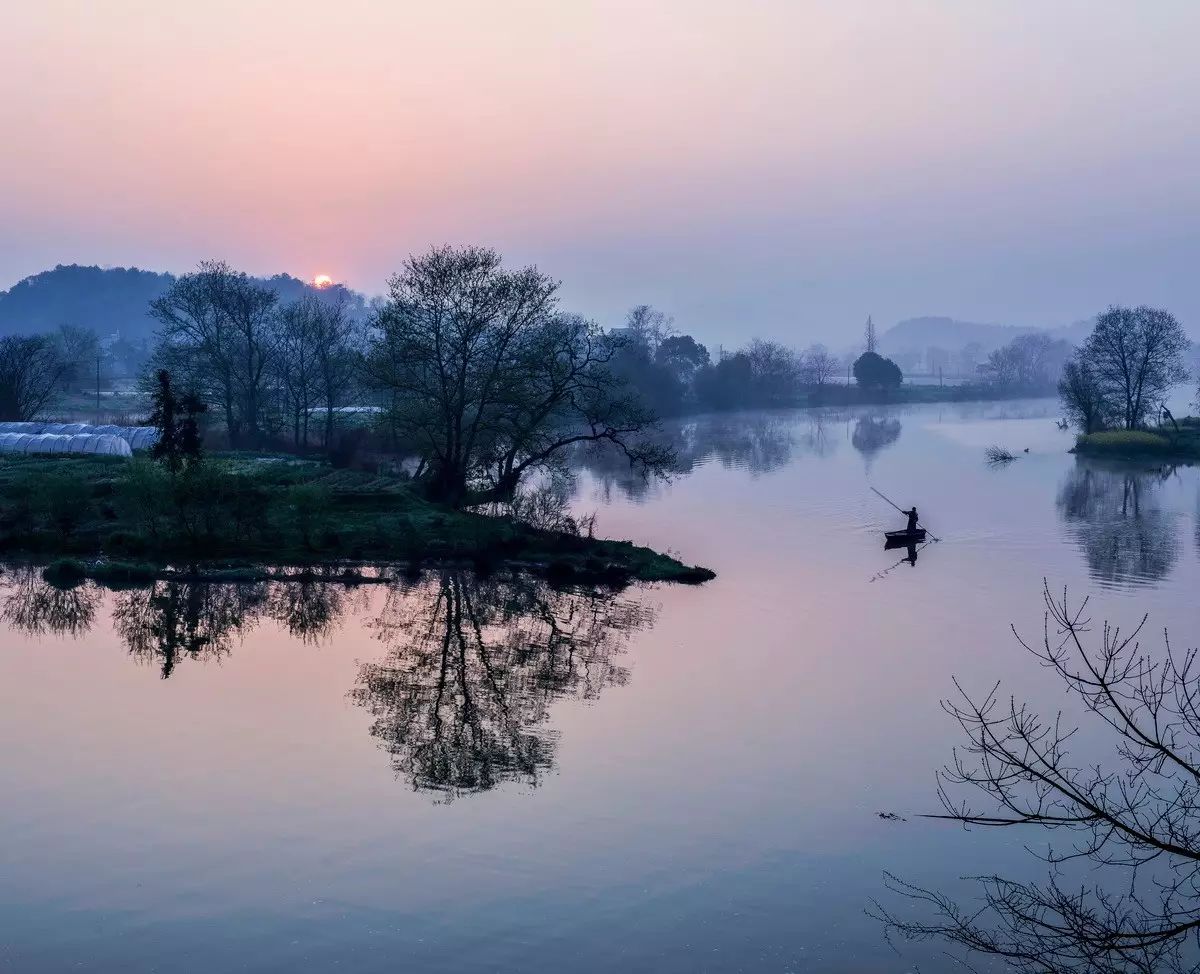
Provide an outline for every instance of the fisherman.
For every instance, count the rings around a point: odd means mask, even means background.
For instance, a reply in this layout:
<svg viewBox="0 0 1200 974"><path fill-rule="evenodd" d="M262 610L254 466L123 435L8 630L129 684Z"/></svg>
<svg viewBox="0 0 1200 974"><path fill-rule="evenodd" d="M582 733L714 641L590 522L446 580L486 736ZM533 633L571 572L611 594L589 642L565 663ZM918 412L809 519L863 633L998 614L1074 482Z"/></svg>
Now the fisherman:
<svg viewBox="0 0 1200 974"><path fill-rule="evenodd" d="M918 512L914 505L907 513L908 521L906 530L909 532L914 532L918 530Z"/></svg>

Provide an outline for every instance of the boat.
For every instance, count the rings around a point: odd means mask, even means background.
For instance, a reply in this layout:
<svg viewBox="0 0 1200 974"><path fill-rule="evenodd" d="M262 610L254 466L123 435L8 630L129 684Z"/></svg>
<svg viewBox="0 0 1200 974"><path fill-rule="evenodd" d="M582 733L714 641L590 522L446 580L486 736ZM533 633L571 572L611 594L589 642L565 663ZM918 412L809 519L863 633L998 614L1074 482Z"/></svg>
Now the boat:
<svg viewBox="0 0 1200 974"><path fill-rule="evenodd" d="M901 530L885 532L885 548L903 547L912 544L917 544L926 541L926 530L922 528L911 530Z"/></svg>

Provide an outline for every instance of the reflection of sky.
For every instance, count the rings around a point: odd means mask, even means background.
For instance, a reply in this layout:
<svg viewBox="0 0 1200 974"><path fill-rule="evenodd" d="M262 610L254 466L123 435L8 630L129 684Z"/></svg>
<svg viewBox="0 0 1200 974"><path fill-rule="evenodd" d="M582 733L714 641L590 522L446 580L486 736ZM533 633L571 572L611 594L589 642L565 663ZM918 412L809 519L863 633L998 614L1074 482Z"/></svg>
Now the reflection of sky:
<svg viewBox="0 0 1200 974"><path fill-rule="evenodd" d="M294 0L285 3L40 0L6 5L0 48L1 103L0 287L62 261L180 269L217 255L255 272L328 273L374 293L407 253L443 241L490 243L565 280L570 304L609 323L639 300L663 305L706 342L735 342L749 334L855 343L868 312L884 324L919 313L1022 324L1065 323L1094 313L1110 302L1165 304L1193 323L1199 311L1191 282L1197 255L1198 71L1192 50L1200 9L1184 0L1010 5L1001 0L831 3L768 0L748 5L704 0L493 4Z"/></svg>
<svg viewBox="0 0 1200 974"><path fill-rule="evenodd" d="M600 509L600 533L671 547L720 574L701 588L654 586L630 594L656 610L655 625L633 635L621 659L631 678L593 703L561 699L550 717L559 739L555 768L535 791L505 786L440 807L399 781L368 731L369 717L347 697L364 663L385 655L363 612L322 645L305 645L265 622L220 662L181 666L169 681L133 662L103 622L78 641L5 635L0 685L19 688L0 709L5 795L0 814L0 924L21 971L58 971L83 958L99 969L205 971L245 965L253 969L464 972L486 969L835 971L891 972L902 968L861 912L888 867L913 880L949 884L966 871L1020 870L1022 836L989 835L919 822L881 823L877 811L919 812L934 805L932 771L949 757L950 721L936 706L954 674L975 689L997 680L1048 708L1064 702L1007 632L1010 621L1035 637L1041 630L1040 579L1095 597L1093 615L1128 623L1147 611L1189 646L1195 639L1197 469L1184 469L1156 489L1156 504L1175 516L1180 551L1169 573L1149 586L1098 587L1056 499L1077 461L1066 455L1038 451L999 471L986 467L980 448L941 432L959 419L1056 411L1051 402L894 410L903 432L867 470L850 443L857 411L829 421L836 448L821 455L807 447L808 414L796 414L789 462L755 477L745 468L711 461L639 504L618 499ZM879 532L900 520L867 485L919 510L943 540L877 582L869 581L898 554L883 551ZM904 957L938 974L949 969L933 951ZM590 488L578 500L584 510L599 506Z"/></svg>

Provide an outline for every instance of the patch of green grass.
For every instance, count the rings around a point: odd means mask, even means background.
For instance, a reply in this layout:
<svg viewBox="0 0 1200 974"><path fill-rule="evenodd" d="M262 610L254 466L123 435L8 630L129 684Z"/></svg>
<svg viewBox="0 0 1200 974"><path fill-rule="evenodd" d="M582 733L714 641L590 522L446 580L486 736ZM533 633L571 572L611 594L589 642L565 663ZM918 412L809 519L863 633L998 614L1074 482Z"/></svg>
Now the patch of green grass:
<svg viewBox="0 0 1200 974"><path fill-rule="evenodd" d="M699 582L713 577L712 573L631 543L586 538L429 503L403 478L368 472L341 470L313 461L291 462L242 454L211 457L196 472L174 478L146 458L0 457L0 550L43 557L70 556L74 568L60 567L64 581L73 572L115 586L180 575L181 571L221 576L224 581L255 581L264 577L263 565L343 566L347 563L388 562L404 565L462 564L484 571L514 565L575 582L623 583L631 580Z"/></svg>
<svg viewBox="0 0 1200 974"><path fill-rule="evenodd" d="M1076 443L1075 452L1090 455L1104 455L1118 457L1146 457L1185 460L1200 458L1200 436L1187 432L1177 436L1164 431L1154 432L1143 430L1110 430L1079 436Z"/></svg>

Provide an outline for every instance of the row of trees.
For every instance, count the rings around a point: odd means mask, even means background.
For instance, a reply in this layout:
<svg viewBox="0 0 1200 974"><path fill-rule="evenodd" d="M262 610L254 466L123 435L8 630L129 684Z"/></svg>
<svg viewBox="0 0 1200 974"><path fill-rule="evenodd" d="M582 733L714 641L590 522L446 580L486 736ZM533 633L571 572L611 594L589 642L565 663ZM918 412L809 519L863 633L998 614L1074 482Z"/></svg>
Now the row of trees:
<svg viewBox="0 0 1200 974"><path fill-rule="evenodd" d="M310 419L317 410L323 414L322 443L331 444L335 411L355 398L357 377L364 352L364 333L360 320L350 313L350 301L344 289L334 287L325 292L312 292L283 305L276 289L220 262L205 262L196 272L177 278L163 295L151 303L150 315L159 323L152 373L167 371L178 385L204 401L223 421L233 446L258 446L286 425L296 446L309 443Z"/></svg>
<svg viewBox="0 0 1200 974"><path fill-rule="evenodd" d="M1068 419L1084 433L1116 427L1132 430L1145 426L1150 418L1159 416L1171 387L1187 380L1189 375L1185 362L1190 343L1179 322L1168 311L1143 306L1132 308L1113 306L1097 317L1093 332L1064 365L1058 387L1061 400Z"/></svg>
<svg viewBox="0 0 1200 974"><path fill-rule="evenodd" d="M1064 340L1054 340L1044 334L1038 333L1021 336L991 353L987 359L987 373L991 384L1007 390L1033 395L1052 393L1066 361L1071 357L1072 346Z"/></svg>
<svg viewBox="0 0 1200 974"><path fill-rule="evenodd" d="M675 331L672 318L645 304L630 310L624 327L614 332L621 344L613 364L615 371L639 391L649 406L660 416L680 415L688 412L793 405L802 400L808 390L828 384L846 366L824 346L817 343L799 351L775 341L754 339L738 350L720 350L715 357L692 336Z"/></svg>

